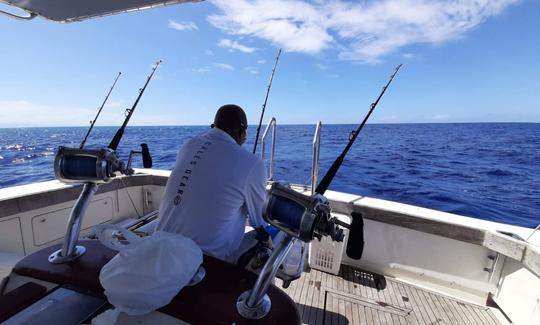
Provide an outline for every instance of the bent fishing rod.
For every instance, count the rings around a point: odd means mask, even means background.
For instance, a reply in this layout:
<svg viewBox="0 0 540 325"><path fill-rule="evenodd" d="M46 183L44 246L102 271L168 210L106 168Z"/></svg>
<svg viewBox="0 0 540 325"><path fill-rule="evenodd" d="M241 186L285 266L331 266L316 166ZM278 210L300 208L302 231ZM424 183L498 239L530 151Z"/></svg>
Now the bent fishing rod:
<svg viewBox="0 0 540 325"><path fill-rule="evenodd" d="M135 109L145 90L162 60L158 60L152 70L151 74L147 78L146 82L143 87L139 90L139 94L131 108L126 110L126 117L121 127L117 131L115 135L108 146L109 149L116 150L123 135L126 127Z"/></svg>
<svg viewBox="0 0 540 325"><path fill-rule="evenodd" d="M98 111L94 119L91 123L90 127L80 145L79 149L83 149L87 139L91 132L101 112L117 82L121 74L121 72L119 72L114 82L105 98Z"/></svg>
<svg viewBox="0 0 540 325"><path fill-rule="evenodd" d="M256 152L257 145L260 132L267 102L269 95L273 79L278 62L282 49L280 48L276 57L274 65L272 70L270 80L267 89L264 102L262 106L262 109L259 123L256 134L256 137L253 150L253 154L257 153Z"/></svg>
<svg viewBox="0 0 540 325"><path fill-rule="evenodd" d="M351 135L348 143L341 154L335 160L332 165L316 188L315 192L323 195L329 186L343 162L346 155L369 118L390 84L398 72L402 65L403 64L399 64L396 68L394 73L391 75L389 80L382 90L375 102L370 105L370 109L368 113L362 122L359 126L356 131L353 131Z"/></svg>

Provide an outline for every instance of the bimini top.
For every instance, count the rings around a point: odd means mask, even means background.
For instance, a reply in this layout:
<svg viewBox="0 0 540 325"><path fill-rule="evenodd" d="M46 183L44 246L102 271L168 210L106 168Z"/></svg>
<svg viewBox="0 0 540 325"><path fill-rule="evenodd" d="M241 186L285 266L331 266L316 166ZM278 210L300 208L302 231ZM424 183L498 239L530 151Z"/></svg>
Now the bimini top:
<svg viewBox="0 0 540 325"><path fill-rule="evenodd" d="M29 14L25 16L20 16L14 13L7 13L0 7L0 13L5 13L15 18L26 19L31 19L38 16L51 20L59 22L73 22L101 16L140 10L174 4L189 2L197 2L203 0L100 0L0 0L0 3L5 3L21 9Z"/></svg>

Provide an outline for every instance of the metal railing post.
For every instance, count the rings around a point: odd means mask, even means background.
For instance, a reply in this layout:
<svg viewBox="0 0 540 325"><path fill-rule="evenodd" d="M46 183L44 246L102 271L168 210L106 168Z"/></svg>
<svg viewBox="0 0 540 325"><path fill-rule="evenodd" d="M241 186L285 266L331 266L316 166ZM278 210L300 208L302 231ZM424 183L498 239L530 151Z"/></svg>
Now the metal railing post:
<svg viewBox="0 0 540 325"><path fill-rule="evenodd" d="M276 119L273 117L270 122L267 126L264 133L262 137L261 144L262 148L261 153L261 157L263 161L265 159L266 145L265 147L266 138L271 127L272 129L272 141L271 145L270 162L269 167L268 180L272 180L273 178L273 170L275 151L276 129Z"/></svg>
<svg viewBox="0 0 540 325"><path fill-rule="evenodd" d="M311 181L311 194L313 195L315 190L317 186L319 166L320 143L320 132L322 124L319 120L316 125L316 128L313 140L312 148L313 148L312 166Z"/></svg>

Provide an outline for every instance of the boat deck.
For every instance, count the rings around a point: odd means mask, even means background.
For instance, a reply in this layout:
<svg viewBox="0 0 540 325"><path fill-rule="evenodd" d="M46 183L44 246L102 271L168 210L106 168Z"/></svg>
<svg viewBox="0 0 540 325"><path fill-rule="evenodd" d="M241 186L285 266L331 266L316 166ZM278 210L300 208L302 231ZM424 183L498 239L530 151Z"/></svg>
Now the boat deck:
<svg viewBox="0 0 540 325"><path fill-rule="evenodd" d="M300 279L292 282L289 288L284 289L297 304L298 309L304 324L400 324L500 324L490 308L469 303L385 277L342 265L338 276L312 269L304 273ZM281 285L281 281L277 280L275 285Z"/></svg>

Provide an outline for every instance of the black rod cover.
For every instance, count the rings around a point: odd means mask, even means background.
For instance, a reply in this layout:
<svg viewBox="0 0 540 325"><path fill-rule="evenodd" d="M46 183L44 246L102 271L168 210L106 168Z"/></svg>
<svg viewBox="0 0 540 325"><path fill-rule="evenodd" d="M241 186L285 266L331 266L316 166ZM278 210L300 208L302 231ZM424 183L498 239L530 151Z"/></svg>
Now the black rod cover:
<svg viewBox="0 0 540 325"><path fill-rule="evenodd" d="M146 168L152 168L153 163L152 158L150 154L148 146L146 143L142 143L141 146L142 151L143 167Z"/></svg>
<svg viewBox="0 0 540 325"><path fill-rule="evenodd" d="M362 215L360 213L356 213L352 212L352 222L349 228L349 233L347 245L346 250L347 256L353 259L361 259L364 247L364 224Z"/></svg>

